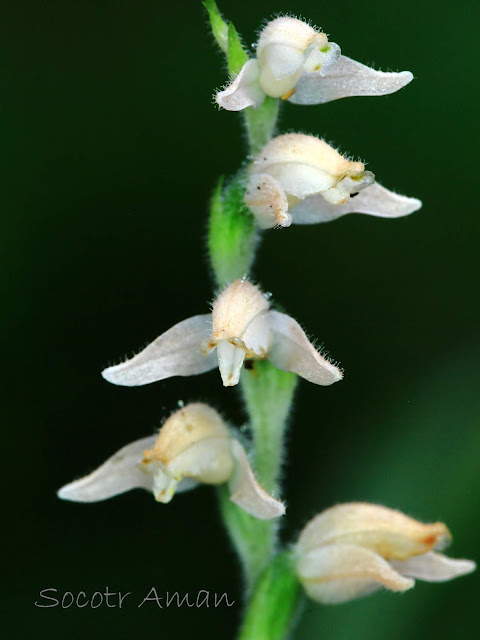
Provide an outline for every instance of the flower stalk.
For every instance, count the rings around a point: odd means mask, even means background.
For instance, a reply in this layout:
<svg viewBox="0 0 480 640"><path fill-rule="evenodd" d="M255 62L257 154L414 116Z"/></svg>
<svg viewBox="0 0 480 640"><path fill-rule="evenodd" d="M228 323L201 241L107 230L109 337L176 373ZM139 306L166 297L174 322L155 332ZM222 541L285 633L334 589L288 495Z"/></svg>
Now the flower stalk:
<svg viewBox="0 0 480 640"><path fill-rule="evenodd" d="M295 374L282 371L276 368L267 360L257 360L252 363L252 368L243 370L241 378L241 385L242 393L250 420L250 427L252 432L254 447L254 465L259 478L266 491L278 495L279 491L279 477L282 463L285 431L290 412L298 378Z"/></svg>
<svg viewBox="0 0 480 640"><path fill-rule="evenodd" d="M251 598L239 636L239 640L282 640L288 636L297 612L301 604L302 598L299 582L294 572L289 552L284 552L277 555L261 576Z"/></svg>
<svg viewBox="0 0 480 640"><path fill-rule="evenodd" d="M221 287L234 280L243 278L249 273L252 266L259 237L254 218L244 202L244 177L240 174L225 187L223 177L219 180L211 199L208 233L208 245L210 260L216 282Z"/></svg>

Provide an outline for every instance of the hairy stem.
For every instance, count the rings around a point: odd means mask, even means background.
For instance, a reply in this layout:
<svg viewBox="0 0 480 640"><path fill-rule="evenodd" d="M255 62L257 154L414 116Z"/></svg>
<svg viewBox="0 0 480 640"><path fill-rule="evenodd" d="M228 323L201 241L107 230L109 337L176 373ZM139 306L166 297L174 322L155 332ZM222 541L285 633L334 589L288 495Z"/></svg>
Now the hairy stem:
<svg viewBox="0 0 480 640"><path fill-rule="evenodd" d="M292 567L291 557L287 551L276 556L261 576L251 597L239 635L237 640L284 640L288 635L291 629L301 601L301 592L299 583Z"/></svg>
<svg viewBox="0 0 480 640"><path fill-rule="evenodd" d="M275 521L260 520L246 513L230 500L230 492L224 484L218 489L222 517L241 562L243 571L247 597L250 594L260 575L270 561L275 550L276 531L278 526Z"/></svg>
<svg viewBox="0 0 480 640"><path fill-rule="evenodd" d="M245 122L251 155L256 155L260 150L273 136L276 129L280 105L280 100L267 96L261 106L257 110L249 106L244 112Z"/></svg>
<svg viewBox="0 0 480 640"><path fill-rule="evenodd" d="M250 417L250 426L252 431L254 448L254 465L259 481L265 489L278 495L279 491L278 485L282 459L285 430L297 382L297 375L276 369L268 360L253 361L252 369L242 371L241 383L242 391L248 413Z"/></svg>
<svg viewBox="0 0 480 640"><path fill-rule="evenodd" d="M216 188L211 201L208 233L208 245L211 264L217 284L222 286L234 280L248 275L254 259L258 238L258 234L253 217L243 202L244 186L243 174L239 174L225 188L221 178Z"/></svg>

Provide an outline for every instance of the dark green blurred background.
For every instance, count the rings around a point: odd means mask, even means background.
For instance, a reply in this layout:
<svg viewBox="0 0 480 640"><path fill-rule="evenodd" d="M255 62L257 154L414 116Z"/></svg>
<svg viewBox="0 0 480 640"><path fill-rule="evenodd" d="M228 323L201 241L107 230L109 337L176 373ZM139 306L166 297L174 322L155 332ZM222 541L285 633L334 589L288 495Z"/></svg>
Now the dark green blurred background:
<svg viewBox="0 0 480 640"><path fill-rule="evenodd" d="M168 506L157 505L147 493L137 491L107 502L88 506L59 502L55 489L96 466L122 445L151 432L180 400L209 400L239 423L245 418L235 390L222 388L218 372L128 390L104 383L99 370L135 350L178 321L206 310L213 293L204 248L207 201L219 173L233 173L245 157L239 115L216 110L210 96L227 79L223 63L209 36L200 1L3 1L0 12L0 115L2 174L3 393L5 553L8 567L2 574L9 638L232 638L241 612L237 562L218 520L214 491L204 488L178 497ZM306 0L222 0L221 7L251 44L263 19L281 11L304 15L323 28L348 56L384 69L411 69L417 78L400 93L382 98L354 98L316 107L284 106L281 128L316 133L363 160L385 186L424 200L423 211L394 221L351 215L334 223L265 233L255 270L255 278L339 360L347 371L344 382L327 389L301 382L290 430L285 486L289 507L284 539L290 540L311 515L344 499L377 501L428 521L443 519L455 533L451 556L478 558L480 473L478 245L478 1L333 2ZM310 604L295 638L331 640L463 639L477 636L480 580L475 575L442 585L421 584L404 596L384 594L330 609ZM38 609L33 605L41 589L103 591L108 584L110 591L133 592L135 601L120 609ZM155 609L154 605L135 608L153 585L160 591L226 591L238 604L230 609Z"/></svg>

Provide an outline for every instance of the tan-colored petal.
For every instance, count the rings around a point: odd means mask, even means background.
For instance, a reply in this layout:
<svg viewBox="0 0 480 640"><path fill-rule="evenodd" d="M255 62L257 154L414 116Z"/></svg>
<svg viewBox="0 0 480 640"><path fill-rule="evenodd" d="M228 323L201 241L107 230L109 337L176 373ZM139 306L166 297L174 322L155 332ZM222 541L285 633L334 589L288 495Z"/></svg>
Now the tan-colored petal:
<svg viewBox="0 0 480 640"><path fill-rule="evenodd" d="M253 172L249 177L245 194L245 202L254 215L259 226L264 229L280 226L287 227L291 225L291 216L288 212L289 204L284 190L280 182L268 174L264 173L257 174Z"/></svg>
<svg viewBox="0 0 480 640"><path fill-rule="evenodd" d="M228 439L230 436L229 431L219 413L211 407L203 403L190 403L172 414L165 422L161 428L152 448L144 452L143 458L146 463L156 459L167 466L176 458L197 443L214 438Z"/></svg>
<svg viewBox="0 0 480 640"><path fill-rule="evenodd" d="M260 289L245 279L239 279L228 285L219 295L213 304L212 315L213 328L212 335L212 341L227 340L231 338L242 338L243 334L253 319L261 312L269 308L269 303Z"/></svg>
<svg viewBox="0 0 480 640"><path fill-rule="evenodd" d="M335 506L321 513L308 523L301 533L298 542L298 549L304 553L330 544L343 543L354 544L374 551L386 559L404 560L413 556L423 554L435 548L442 548L450 539L450 534L444 523L426 524L413 519L399 511L368 503L348 503Z"/></svg>

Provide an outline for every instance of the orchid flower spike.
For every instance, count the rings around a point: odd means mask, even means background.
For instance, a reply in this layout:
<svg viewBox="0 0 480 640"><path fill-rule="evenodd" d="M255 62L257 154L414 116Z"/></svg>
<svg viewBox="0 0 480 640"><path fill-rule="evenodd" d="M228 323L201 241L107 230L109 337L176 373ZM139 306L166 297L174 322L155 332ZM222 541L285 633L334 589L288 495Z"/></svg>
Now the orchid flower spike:
<svg viewBox="0 0 480 640"><path fill-rule="evenodd" d="M211 314L195 316L177 324L158 338L133 358L121 364L107 368L101 374L110 383L127 386L135 386L147 384L174 376L186 376L199 374L219 367L224 386L233 386L238 383L242 366L245 358L270 359L274 366L285 371L293 372L315 384L327 386L342 379L342 372L315 349L298 323L290 316L270 309L267 297L254 285L245 279L230 284L216 297Z"/></svg>
<svg viewBox="0 0 480 640"><path fill-rule="evenodd" d="M77 502L94 502L104 500L135 488L143 488L151 491L158 502L169 503L176 491L180 492L191 489L199 483L217 485L228 482L231 493L230 499L245 511L260 519L271 519L285 514L285 506L269 495L256 481L243 446L234 437L220 416L213 408L201 403L192 403L177 411L166 420L157 436L146 437L135 441L122 448L97 469L87 476L64 486L57 492L60 498Z"/></svg>
<svg viewBox="0 0 480 640"><path fill-rule="evenodd" d="M396 73L377 71L340 54L339 45L329 41L326 34L298 19L286 16L277 18L267 24L260 34L256 49L257 57L247 61L231 84L215 95L217 104L226 110L237 111L250 107L257 108L263 103L266 95L304 105L319 104L350 96L373 96L389 94L398 91L412 80L412 74L407 71Z"/></svg>
<svg viewBox="0 0 480 640"><path fill-rule="evenodd" d="M350 213L363 213L381 217L393 218L407 215L421 208L421 201L394 193L376 183L374 174L365 170L364 164L347 159L324 141L314 136L297 133L279 135L265 145L250 165L245 196L245 202L252 212L261 228L287 227L291 224L309 224L329 221Z"/></svg>
<svg viewBox="0 0 480 640"><path fill-rule="evenodd" d="M381 506L364 503L349 503L335 506L321 513L308 523L301 533L295 549L296 567L297 574L307 593L311 598L324 604L334 604L344 602L367 595L383 587L393 591L404 591L414 587L414 578L430 582L443 582L471 572L477 567L473 561L452 559L433 550L442 549L451 539L450 533L443 523L424 524L409 517L398 511Z"/></svg>

